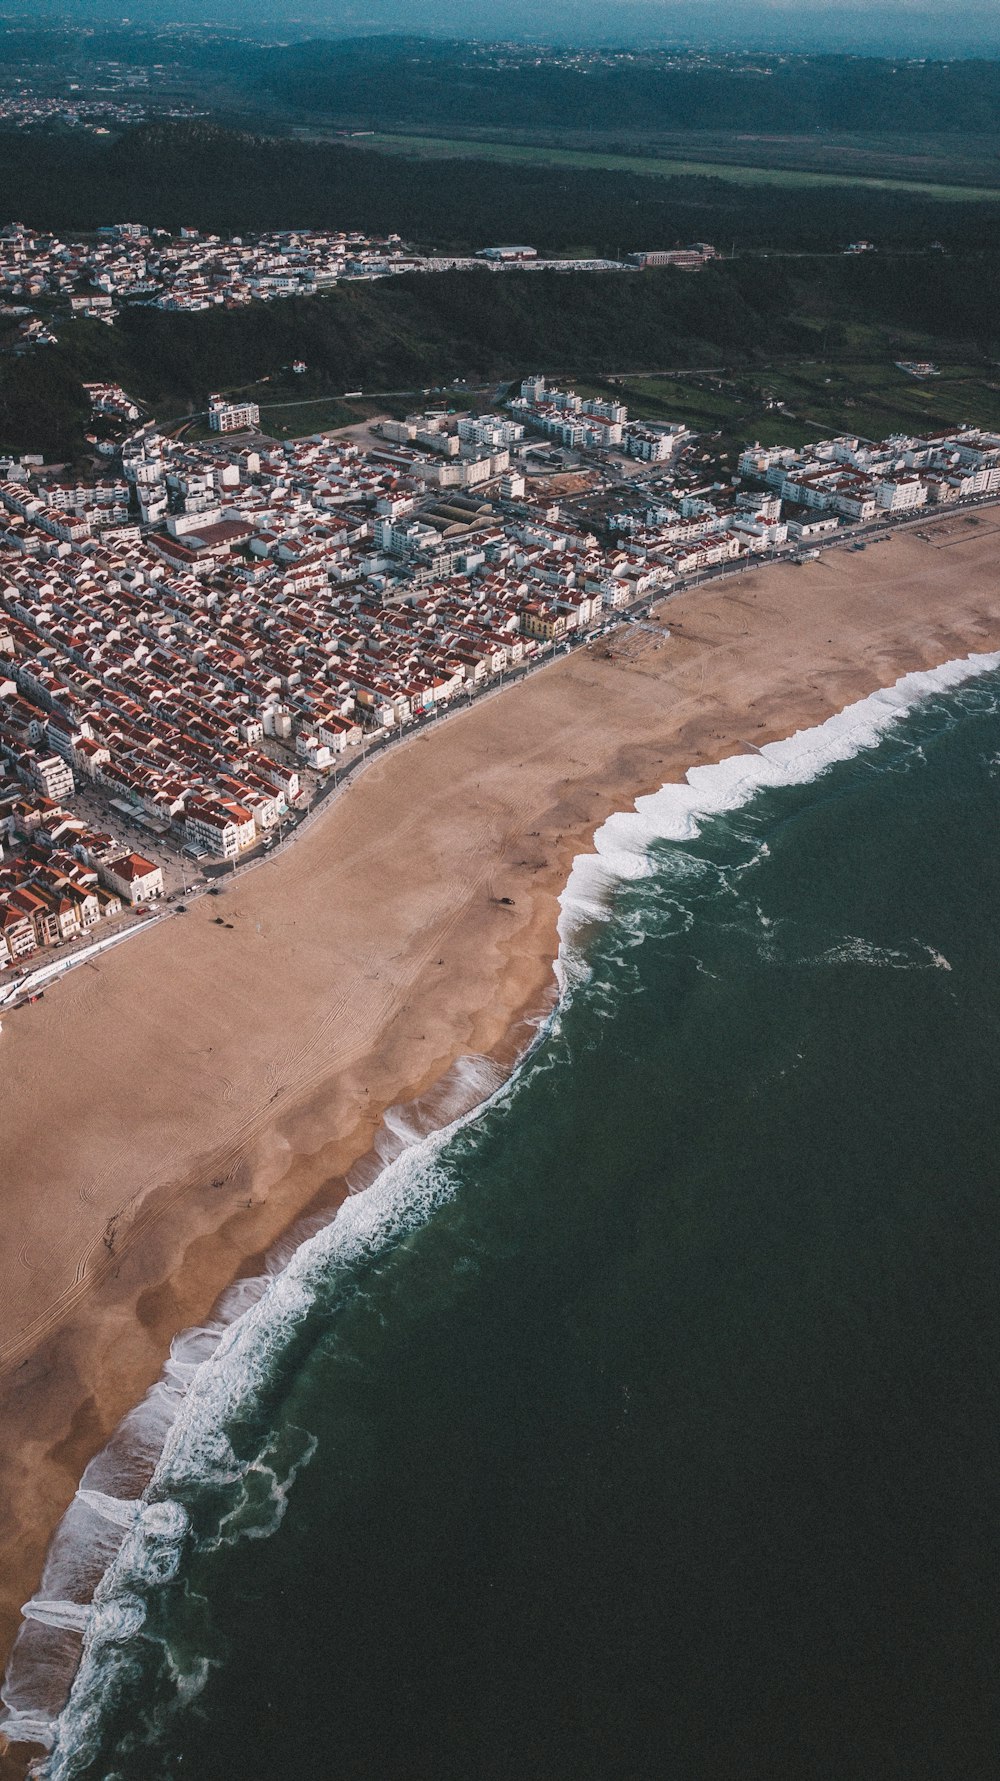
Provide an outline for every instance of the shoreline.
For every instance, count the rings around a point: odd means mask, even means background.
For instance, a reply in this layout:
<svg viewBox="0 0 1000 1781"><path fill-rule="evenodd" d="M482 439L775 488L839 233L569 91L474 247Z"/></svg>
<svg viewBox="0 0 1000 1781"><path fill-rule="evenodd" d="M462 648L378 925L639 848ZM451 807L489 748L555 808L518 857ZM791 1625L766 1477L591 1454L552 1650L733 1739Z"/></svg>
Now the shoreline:
<svg viewBox="0 0 1000 1781"><path fill-rule="evenodd" d="M338 767L333 783L327 786L282 841L268 854L255 850L228 871L194 886L187 894L188 901L208 893L214 885L222 889L291 848L301 833L323 818L337 801L349 793L366 770L387 753L412 743L426 729L459 716L481 699L498 697L519 681L552 668L569 649L593 645L602 633L599 627L551 647L548 656L537 657L509 671L506 688L501 676L437 711L414 729L373 742L368 754L351 758ZM0 997L0 1013L15 1011L35 984L54 987L67 973L88 962L89 958L149 929L144 921L138 919L105 939L76 947L54 959L43 952L40 964L29 967L22 982L10 983ZM742 560L711 568L644 595L613 617L615 630L646 621L646 613L709 583L716 587L739 580L756 566ZM832 551L861 548L905 535L905 529L928 524L925 511L893 518L890 531L874 538L868 535L879 530L878 522L853 527L849 532L822 540L816 556L824 557ZM1000 504L992 497L980 497L964 504L957 516L963 520L983 512L1000 514ZM779 556L762 558L756 569L808 560L791 551ZM176 909L147 904L132 912L168 919ZM330 429L329 438L354 433L357 427Z"/></svg>
<svg viewBox="0 0 1000 1781"><path fill-rule="evenodd" d="M925 523L948 535L949 550L905 536L860 557L841 552L803 568L777 564L670 598L670 642L650 634L634 656L607 656L591 645L385 756L285 860L269 861L223 898L236 933L214 928L207 909L186 928L110 954L95 998L82 968L65 983L56 1012L33 1008L3 1033L3 1066L12 1054L11 1133L0 1167L16 1166L1 1213L15 1231L3 1247L11 1292L0 1325L5 1348L0 1393L9 1436L0 1476L6 1534L0 1556L0 1637L8 1650L21 1604L34 1590L45 1545L88 1460L159 1373L172 1336L204 1320L227 1283L259 1270L261 1256L304 1218L340 1203L346 1173L371 1146L386 1109L425 1096L463 1053L484 1053L507 1072L515 1060L514 1027L539 1013L552 987L560 893L602 821L689 770L812 726L905 673L1000 645L1000 597L990 541L956 515ZM62 1246L49 1236L49 1267L32 1260L39 1232L64 1208L77 1217ZM119 1051L119 1073L101 1077L100 1057L77 1055L83 1029ZM319 1041L274 1062L291 1017L318 1028ZM26 1273L48 1275L48 1295L15 1282L19 1204L28 1233L19 1253ZM181 1056L157 1092L144 1096L144 1075L171 1045ZM284 936L307 904L326 925L295 945ZM39 1080L57 1105L52 1131L37 1132ZM177 990L209 982L211 1005L194 1008ZM219 1047L242 1082L204 1061ZM333 1026L351 1027L352 997L369 999L341 1043ZM244 971L252 975L252 1003L232 989ZM141 1185L121 1202L128 1165ZM27 1747L16 1746L8 1772L19 1773ZM328 999L347 980L334 1023ZM165 939L189 958L161 959ZM185 1156L169 1145L184 1121ZM279 961L261 962L261 937Z"/></svg>

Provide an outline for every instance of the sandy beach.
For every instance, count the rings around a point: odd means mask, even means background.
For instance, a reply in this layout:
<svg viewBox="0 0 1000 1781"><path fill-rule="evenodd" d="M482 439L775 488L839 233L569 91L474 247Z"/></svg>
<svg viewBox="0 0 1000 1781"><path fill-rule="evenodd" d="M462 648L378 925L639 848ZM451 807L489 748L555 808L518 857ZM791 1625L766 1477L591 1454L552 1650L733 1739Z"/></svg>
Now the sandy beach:
<svg viewBox="0 0 1000 1781"><path fill-rule="evenodd" d="M158 1375L175 1331L206 1318L216 1297L306 1211L337 1204L348 1168L370 1148L386 1107L423 1094L462 1053L485 1053L508 1065L531 1018L552 998L558 900L572 862L607 815L688 770L812 725L909 671L1000 646L1000 509L938 519L859 553L842 547L807 565L775 564L677 595L661 606L657 623L586 648L385 755L288 850L123 947L72 972L40 1002L5 1017L0 1042L0 1503L0 1649L5 1660L52 1534L90 1457ZM23 1748L0 1761L0 1774L22 1773Z"/></svg>

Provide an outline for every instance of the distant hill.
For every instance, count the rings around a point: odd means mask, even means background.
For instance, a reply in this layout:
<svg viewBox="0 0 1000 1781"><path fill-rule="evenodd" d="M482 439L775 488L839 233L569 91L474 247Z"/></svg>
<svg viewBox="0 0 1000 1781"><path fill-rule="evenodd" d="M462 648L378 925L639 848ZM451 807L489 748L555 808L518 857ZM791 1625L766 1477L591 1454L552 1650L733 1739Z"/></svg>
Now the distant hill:
<svg viewBox="0 0 1000 1781"><path fill-rule="evenodd" d="M661 43L733 48L947 57L996 54L1000 46L1000 23L993 0L964 0L960 6L946 6L927 0L814 0L808 5L762 5L760 0L616 0L610 9L606 0L213 0L209 8L203 0L130 0L128 19L147 30L207 22L250 33L299 37L323 33L332 37L410 32L444 36L552 44L638 46ZM4 14L30 21L67 21L67 0L5 0ZM103 25L121 29L121 0L88 0L77 8L89 29Z"/></svg>
<svg viewBox="0 0 1000 1781"><path fill-rule="evenodd" d="M1000 131L1000 63L989 60L919 61L851 56L743 55L723 61L693 54L672 65L640 57L633 61L583 59L579 66L507 56L490 47L415 39L370 38L344 42L317 40L264 51L244 77L264 95L293 109L366 125L420 124L436 130L456 125L540 129L659 131L726 129L760 132L993 133Z"/></svg>

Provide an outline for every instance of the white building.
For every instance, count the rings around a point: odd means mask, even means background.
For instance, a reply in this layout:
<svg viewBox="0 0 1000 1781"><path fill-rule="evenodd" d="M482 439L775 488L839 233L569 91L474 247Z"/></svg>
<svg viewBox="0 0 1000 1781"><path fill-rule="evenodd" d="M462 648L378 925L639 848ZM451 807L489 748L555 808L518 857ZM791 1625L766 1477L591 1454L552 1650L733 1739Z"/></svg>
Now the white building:
<svg viewBox="0 0 1000 1781"><path fill-rule="evenodd" d="M623 443L628 454L648 462L663 462L670 457L678 440L675 436L633 423L623 432Z"/></svg>
<svg viewBox="0 0 1000 1781"><path fill-rule="evenodd" d="M769 517L762 512L738 511L729 519L729 527L736 537L750 549L765 550L784 543L789 535L786 521Z"/></svg>
<svg viewBox="0 0 1000 1781"><path fill-rule="evenodd" d="M782 507L780 495L751 492L740 492L736 498L736 508L740 512L756 515L768 520L777 520L781 518Z"/></svg>
<svg viewBox="0 0 1000 1781"><path fill-rule="evenodd" d="M865 479L856 479L842 482L833 488L829 505L846 518L857 523L864 523L876 516L877 504L874 487Z"/></svg>
<svg viewBox="0 0 1000 1781"><path fill-rule="evenodd" d="M32 783L46 798L59 802L73 795L75 788L74 776L70 765L57 754L47 757L37 758L31 762L30 774Z"/></svg>
<svg viewBox="0 0 1000 1781"><path fill-rule="evenodd" d="M765 447L756 443L745 448L738 459L737 469L741 476L753 475L764 476L769 470L783 471L794 463L797 455L794 448L777 446ZM768 481L775 480L780 484L781 475L774 479L768 477Z"/></svg>
<svg viewBox="0 0 1000 1781"><path fill-rule="evenodd" d="M97 868L100 879L109 889L124 901L133 904L155 900L163 895L163 878L161 868L137 853L131 852L109 862L99 863Z"/></svg>
<svg viewBox="0 0 1000 1781"><path fill-rule="evenodd" d="M913 510L925 504L928 497L928 491L925 482L917 476L884 479L878 483L876 489L876 498L879 509L894 513Z"/></svg>
<svg viewBox="0 0 1000 1781"><path fill-rule="evenodd" d="M788 520L788 537L793 540L806 541L834 533L839 529L840 519L836 514L814 513L810 516L796 517Z"/></svg>
<svg viewBox="0 0 1000 1781"><path fill-rule="evenodd" d="M185 816L185 840L188 847L213 853L227 859L235 859L244 848L252 845L255 839L256 827L252 813L233 801L193 799L187 804Z"/></svg>
<svg viewBox="0 0 1000 1781"><path fill-rule="evenodd" d="M524 427L519 423L497 415L463 416L458 422L457 434L460 441L476 446L485 446L492 448L508 446L524 438Z"/></svg>
<svg viewBox="0 0 1000 1781"><path fill-rule="evenodd" d="M537 260L537 248L525 245L497 245L478 250L476 258L497 262L509 263Z"/></svg>
<svg viewBox="0 0 1000 1781"><path fill-rule="evenodd" d="M626 405L617 401L595 398L590 398L582 401L580 411L585 414L607 420L613 423L623 425L628 421L628 410Z"/></svg>
<svg viewBox="0 0 1000 1781"><path fill-rule="evenodd" d="M258 405L252 402L232 403L217 395L212 395L209 400L209 421L211 429L222 433L259 427L260 410Z"/></svg>
<svg viewBox="0 0 1000 1781"><path fill-rule="evenodd" d="M420 551L432 549L438 543L440 535L435 528L417 520L406 519L400 524L388 518L377 518L374 527L374 541L377 549L399 557L407 557Z"/></svg>
<svg viewBox="0 0 1000 1781"><path fill-rule="evenodd" d="M322 771L330 767L334 757L328 744L319 740L315 735L300 733L296 739L296 750L299 757L312 769Z"/></svg>

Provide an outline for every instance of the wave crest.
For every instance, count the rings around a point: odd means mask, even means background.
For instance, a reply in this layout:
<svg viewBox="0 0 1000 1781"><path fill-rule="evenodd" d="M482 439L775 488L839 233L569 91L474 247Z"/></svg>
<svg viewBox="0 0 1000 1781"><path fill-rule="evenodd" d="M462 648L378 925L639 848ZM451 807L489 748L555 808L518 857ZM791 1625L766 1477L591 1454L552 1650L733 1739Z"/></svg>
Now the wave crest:
<svg viewBox="0 0 1000 1781"><path fill-rule="evenodd" d="M281 1522L295 1478L316 1451L312 1435L300 1429L294 1452L265 1452L244 1464L225 1431L264 1387L277 1354L308 1315L320 1284L337 1268L349 1269L432 1216L456 1191L443 1152L459 1131L514 1087L490 1060L469 1056L420 1104L388 1110L373 1151L347 1178L351 1192L332 1217L299 1225L272 1251L264 1275L236 1282L221 1298L211 1322L176 1336L161 1378L90 1464L49 1549L39 1590L27 1606L2 1689L3 1731L10 1741L40 1744L52 1751L43 1771L50 1781L68 1781L97 1749L103 1707L129 1675L129 1647L145 1629L144 1591L175 1574L190 1527L180 1496L207 1482L234 1489L233 1506L220 1520L214 1544L268 1536ZM684 782L637 799L633 811L613 814L595 833L593 851L576 857L560 901L557 985L564 1000L588 973L582 946L588 928L610 916L614 892L623 884L649 875L654 842L693 840L709 817L739 808L764 788L803 784L875 743L919 702L1000 667L999 652L969 656L901 679L811 729L710 766L689 769ZM204 1686L211 1660L183 1669L166 1652L178 1699L188 1700ZM715 869L682 855L676 864L683 876ZM668 918L684 929L680 904ZM559 1031L558 1003L549 1030Z"/></svg>
<svg viewBox="0 0 1000 1781"><path fill-rule="evenodd" d="M636 799L633 811L614 813L594 834L594 851L576 857L560 900L558 976L563 990L574 988L584 970L581 946L589 927L609 916L614 892L622 883L648 876L653 869L649 850L658 841L686 842L697 838L706 819L740 808L762 790L807 783L835 764L872 747L919 703L1000 667L1000 652L972 654L930 670L907 673L890 686L848 706L819 725L765 745L753 753L733 754L717 764L691 767L683 782L665 785L658 791Z"/></svg>

